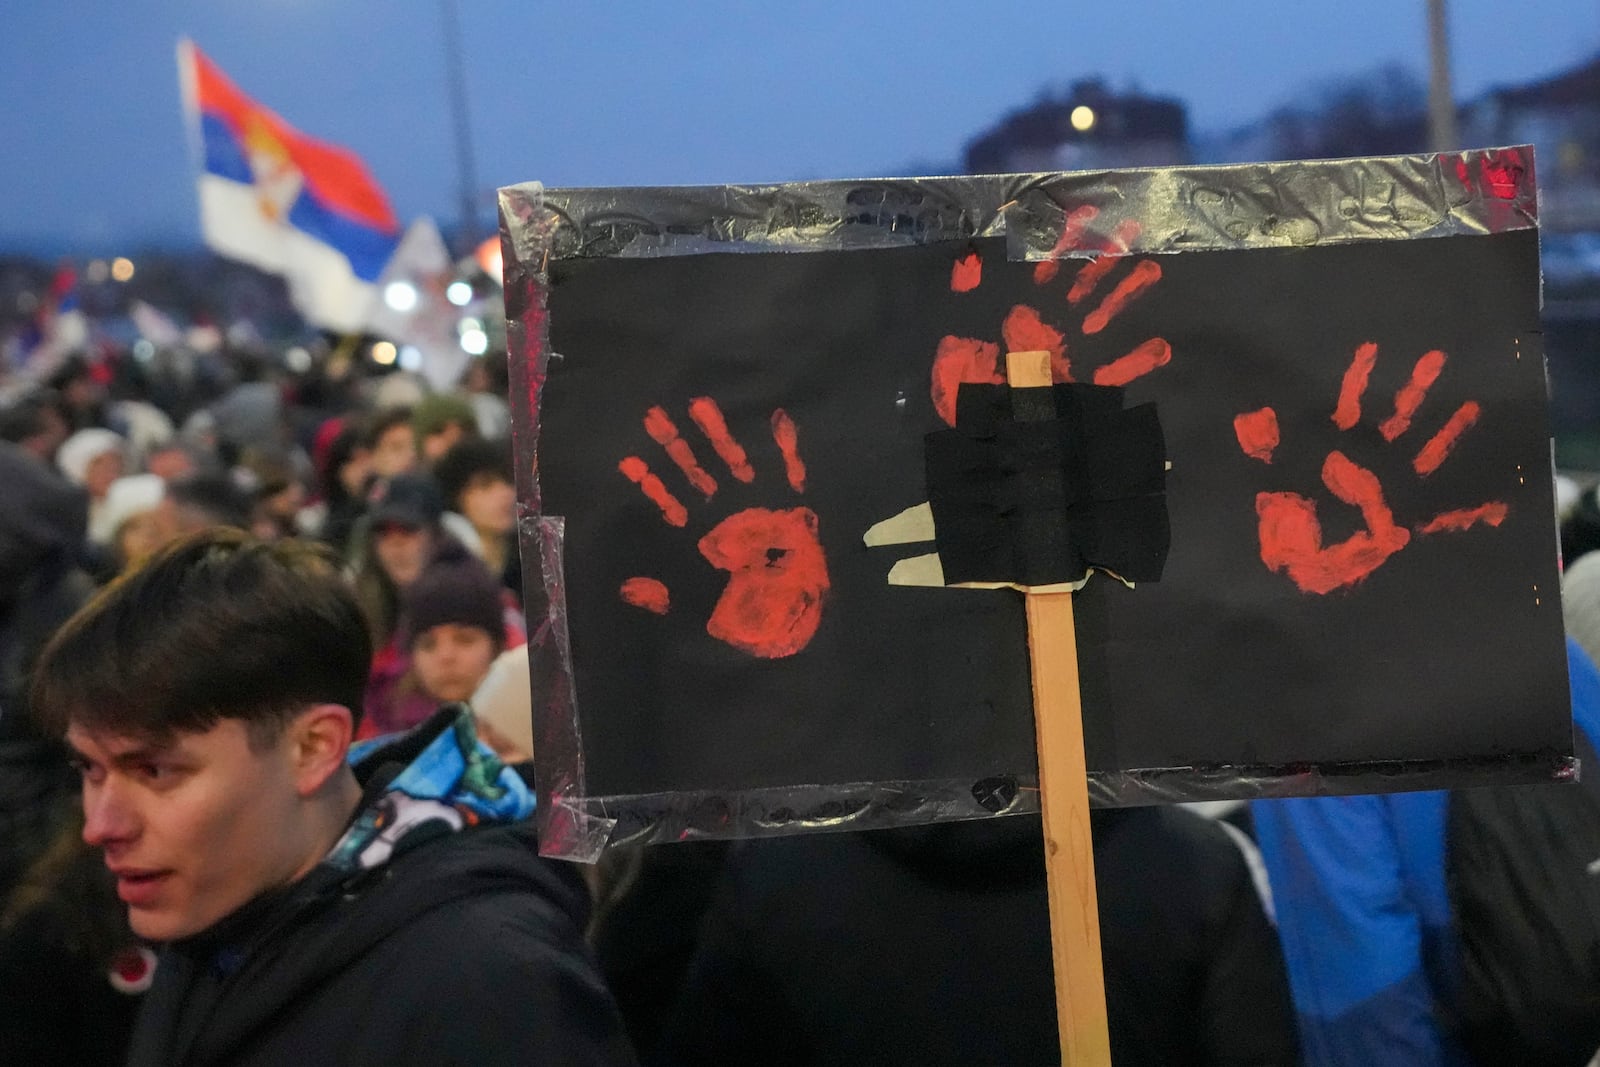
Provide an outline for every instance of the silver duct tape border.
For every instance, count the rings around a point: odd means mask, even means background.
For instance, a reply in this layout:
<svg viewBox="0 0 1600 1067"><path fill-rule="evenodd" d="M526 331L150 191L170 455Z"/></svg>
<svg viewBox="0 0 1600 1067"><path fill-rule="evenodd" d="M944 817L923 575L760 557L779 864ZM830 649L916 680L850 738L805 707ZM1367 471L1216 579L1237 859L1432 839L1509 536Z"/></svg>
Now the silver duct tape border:
<svg viewBox="0 0 1600 1067"><path fill-rule="evenodd" d="M585 797L572 792L543 794L551 803L541 820L541 852L566 859L594 863L606 849L620 845L777 836L805 832L865 830L1038 812L1039 792L1035 776L998 775L980 779L808 785L747 790ZM1553 755L1543 758L1335 765L1317 768L1222 767L1159 768L1121 772L1090 772L1088 785L1091 806L1108 807L1205 801L1339 795L1577 780L1578 764L1573 757Z"/></svg>
<svg viewBox="0 0 1600 1067"><path fill-rule="evenodd" d="M1023 813L1039 809L1036 779L1002 774L986 779L818 785L710 793L588 796L567 628L562 519L538 514L536 394L551 358L545 309L551 259L884 248L1003 235L1013 260L1089 257L1107 253L1168 253L1500 233L1538 225L1531 148L1510 148L1443 155L1126 171L719 187L545 191L537 182L499 190L514 401L521 410L515 434L524 559L540 561L526 575L528 614L549 622L530 657L541 743L536 753L543 852L591 863L610 845L872 828ZM1555 753L1488 761L1327 765L1316 767L1175 767L1089 774L1090 803L1099 806L1357 793L1574 779L1578 762ZM1094 209L1071 243L1061 240L1070 216Z"/></svg>
<svg viewBox="0 0 1600 1067"><path fill-rule="evenodd" d="M499 190L507 258L541 275L551 259L612 257L637 258L715 253L872 249L1004 235L1012 260L1091 257L1109 252L1154 254L1499 233L1538 226L1532 148L1517 146L1443 154L1340 160L989 176L806 182L769 185L546 189L536 182ZM1067 248L1061 242L1068 218L1085 207L1094 213Z"/></svg>

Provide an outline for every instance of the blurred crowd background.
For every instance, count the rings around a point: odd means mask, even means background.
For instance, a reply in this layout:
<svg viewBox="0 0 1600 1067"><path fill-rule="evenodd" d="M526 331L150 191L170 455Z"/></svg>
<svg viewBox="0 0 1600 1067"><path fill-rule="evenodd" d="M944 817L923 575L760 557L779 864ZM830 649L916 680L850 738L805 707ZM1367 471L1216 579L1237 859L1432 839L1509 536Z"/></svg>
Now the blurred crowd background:
<svg viewBox="0 0 1600 1067"><path fill-rule="evenodd" d="M382 65L377 44L321 69L299 67L269 4L251 15L282 53L265 59L241 22L232 41L195 40L249 94L309 135L333 137L372 167L373 186L400 185L407 223L383 204L386 262L362 281L360 314L327 317L284 272L198 242L187 227L107 220L106 205L171 191L122 157L96 157L97 126L66 130L77 155L26 160L30 185L0 184L0 482L0 965L5 1039L38 1044L31 1062L111 1062L153 960L118 921L96 859L77 844L74 775L23 715L29 657L91 592L185 531L222 524L325 541L346 560L376 642L363 733L413 726L442 701L471 699L485 737L510 762L531 754L525 645L541 636L522 611L500 250L489 219L493 187L535 178L557 185L763 180L1113 168L1402 154L1526 143L1537 149L1545 328L1564 553L1571 561L1600 545L1600 13L1456 4L1454 33L1509 39L1505 56L1452 71L1445 2L1355 5L1346 19L1360 59L1276 97L1261 91L1249 68L1318 52L1317 28L1281 29L1284 56L1239 52L1229 38L1288 18L1268 5L1208 4L1206 25L1182 23L1179 6L1122 18L1120 35L1045 5L1002 4L984 25L961 25L975 10L799 8L786 20L721 4L715 20L618 7L584 33L580 13L446 2L401 16L440 75L420 90L416 66ZM866 1043L893 1017L914 1051L917 1028L948 1021L934 978L965 961L973 969L949 984L993 994L973 1047L1015 1031L1052 1047L1049 1014L984 977L982 951L958 962L940 940L965 929L973 944L1002 945L1033 992L1049 987L1038 823L1007 819L1008 827L940 827L872 839L839 834L739 851L726 871L724 845L625 855L600 880L592 938L639 1049L735 1047L727 1027L768 1027L772 1002L752 1002L751 953L765 952L799 1004L836 1005ZM1163 1063L1161 1048L1197 1053L1261 1035L1260 1063L1295 1056L1293 1012L1254 846L1229 844L1254 828L1238 809L1227 831L1176 808L1096 815L1103 910L1114 1036ZM789 32L813 52L783 60L772 76L785 100L729 174L683 160L725 159L713 66L761 67L761 36ZM40 68L70 55L82 83L121 12L29 51L29 34L64 33L48 13L0 15L6 71L30 126L52 111ZM906 917L907 886L935 887L896 951L854 971L863 988L847 997L834 964L811 954L818 928L866 943ZM606 71L637 91L626 46L649 37L678 103L606 97ZM612 112L635 107L674 144L618 135L619 122L562 94L574 79ZM34 207L97 165L90 192L53 233ZM850 156L789 135L801 111L850 129ZM159 67L117 90L179 110L166 51ZM312 88L362 83L355 115L306 105ZM844 926L829 904L792 896L843 884L865 885ZM957 139L907 148L931 114L962 116ZM283 131L249 158L268 215L272 154L293 139ZM509 143L545 138L541 167L501 172ZM516 128L473 121L473 103L523 101ZM1559 54L1527 45L1513 30L1549 20L1566 40ZM901 91L893 79L909 68L934 70L950 95ZM405 175L407 155L440 177L424 212ZM75 1008L39 1018L18 973ZM1181 1019L1166 1013L1208 967L1217 977ZM782 1036L738 1062L791 1062ZM859 50L882 58L882 83L860 80ZM1150 916L1205 935L1179 945ZM811 96L809 80L837 76L848 89ZM1048 72L997 105L995 87ZM885 130L876 167L860 164L875 129ZM169 2L163 20L216 18ZM891 996L911 971L931 988ZM987 73L1025 50L1009 80ZM1410 45L1395 59L1390 17ZM386 5L360 5L361 18L388 18ZM408 114L390 99L428 99Z"/></svg>

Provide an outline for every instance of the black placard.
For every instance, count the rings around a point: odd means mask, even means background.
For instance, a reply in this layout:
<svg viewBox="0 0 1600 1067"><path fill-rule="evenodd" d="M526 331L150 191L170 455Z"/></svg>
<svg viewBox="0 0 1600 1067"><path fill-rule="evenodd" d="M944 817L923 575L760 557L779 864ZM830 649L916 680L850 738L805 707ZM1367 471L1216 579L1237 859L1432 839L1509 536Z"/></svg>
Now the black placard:
<svg viewBox="0 0 1600 1067"><path fill-rule="evenodd" d="M928 779L1007 780L1035 769L1026 628L1015 592L888 586L890 566L933 545L865 548L868 527L927 499L925 435L945 425L935 402L935 361L956 338L1007 349L1004 325L1020 305L1063 336L1073 379L1144 360L1125 388L1128 407L1154 403L1172 467L1164 484L1171 545L1159 581L1131 588L1097 576L1075 599L1090 772L1227 765L1322 769L1395 760L1471 764L1571 752L1537 296L1537 233L1530 229L1493 235L1132 257L1117 263L1089 299L1068 301L1080 267L1072 260L1044 285L996 239L898 249L554 261L547 304L553 357L539 397L538 472L544 513L565 516L565 590L587 795L598 796ZM746 566L761 537L784 543L769 553L771 593L744 613L787 606L789 617L759 625L722 602L729 566ZM1094 332L1083 327L1105 296L1145 260L1158 261L1160 278ZM690 412L696 397L714 400L753 477L742 482ZM1430 351L1445 357L1404 431L1393 435L1396 397ZM1341 430L1333 418L1364 345L1377 346L1355 425ZM1418 453L1450 423L1470 422L1436 470L1418 474ZM1354 500L1375 478L1393 525L1333 496L1325 472ZM1324 548L1365 537L1321 557L1306 550L1304 515L1289 494L1314 502ZM696 488L668 454L676 436L716 489ZM951 286L956 263L976 250L982 281L962 292ZM827 562L825 584L784 569L815 548ZM784 456L783 423L793 425L793 457ZM1275 531L1263 553L1264 515Z"/></svg>

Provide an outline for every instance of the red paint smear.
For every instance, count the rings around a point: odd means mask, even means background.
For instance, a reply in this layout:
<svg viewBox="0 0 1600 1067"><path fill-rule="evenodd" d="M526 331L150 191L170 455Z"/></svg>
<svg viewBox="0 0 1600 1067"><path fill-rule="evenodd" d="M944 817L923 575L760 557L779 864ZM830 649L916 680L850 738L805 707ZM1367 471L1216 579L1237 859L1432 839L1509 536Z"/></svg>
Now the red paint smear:
<svg viewBox="0 0 1600 1067"><path fill-rule="evenodd" d="M1082 205L1069 214L1064 221L1062 232L1051 252L1051 258L1040 262L1034 267L1034 282L1040 286L1054 279L1059 270L1061 255L1076 247L1088 223L1099 215L1098 208L1091 205Z"/></svg>
<svg viewBox="0 0 1600 1067"><path fill-rule="evenodd" d="M665 521L674 526L681 527L686 526L688 517L686 509L651 471L643 460L635 456L628 456L619 462L618 469L632 481L636 483L644 494L661 509Z"/></svg>
<svg viewBox="0 0 1600 1067"><path fill-rule="evenodd" d="M1274 450L1280 442L1280 434L1275 410L1269 406L1254 412L1240 414L1234 418L1235 433L1241 448L1246 455L1270 464Z"/></svg>
<svg viewBox="0 0 1600 1067"><path fill-rule="evenodd" d="M1092 313L1085 318L1082 329L1086 335L1096 334L1102 330L1135 299L1160 280L1162 273L1161 265L1154 259L1143 259L1138 262L1130 272Z"/></svg>
<svg viewBox="0 0 1600 1067"><path fill-rule="evenodd" d="M714 400L708 397L697 397L690 401L688 407L691 418L707 437L734 477L742 482L749 483L754 480L754 472L741 445L732 437L720 408Z"/></svg>
<svg viewBox="0 0 1600 1067"><path fill-rule="evenodd" d="M1171 357L1171 348L1166 340L1158 337L1146 341L1125 355L1095 371L1093 378L1095 385L1110 386L1123 386L1168 363Z"/></svg>
<svg viewBox="0 0 1600 1067"><path fill-rule="evenodd" d="M772 433L784 460L786 476L791 487L799 494L805 491L806 468L798 453L797 428L790 416L782 409L776 409L771 418Z"/></svg>
<svg viewBox="0 0 1600 1067"><path fill-rule="evenodd" d="M709 500L717 491L717 483L700 465L690 446L679 434L678 428L663 408L655 406L648 410L644 419L644 426L648 434L667 451L668 455L685 475L693 486Z"/></svg>
<svg viewBox="0 0 1600 1067"><path fill-rule="evenodd" d="M948 335L940 339L931 374L931 396L936 412L947 425L955 426L958 387L963 383L1003 384L1004 379L997 369L1000 351L996 343Z"/></svg>
<svg viewBox="0 0 1600 1067"><path fill-rule="evenodd" d="M1409 428L1411 419L1426 397L1428 391L1440 375L1447 358L1443 351L1433 350L1420 357L1414 368L1409 382L1396 393L1394 414L1380 425L1380 432L1385 439L1392 442Z"/></svg>
<svg viewBox="0 0 1600 1067"><path fill-rule="evenodd" d="M954 292L967 292L973 290L982 282L982 262L976 251L971 251L955 261L952 268L950 287Z"/></svg>
<svg viewBox="0 0 1600 1067"><path fill-rule="evenodd" d="M1052 370L1052 380L1059 382L1072 382L1070 364L1065 354L1065 341L1061 333L1041 320L1039 314L1034 308L1020 304L1013 307L1001 327L1005 348L1009 352L1049 351Z"/></svg>
<svg viewBox="0 0 1600 1067"><path fill-rule="evenodd" d="M623 582L620 591L621 599L627 603L659 615L666 615L670 608L670 595L667 587L656 579L644 577L632 577Z"/></svg>
<svg viewBox="0 0 1600 1067"><path fill-rule="evenodd" d="M1490 502L1474 508L1458 510L1442 513L1426 524L1417 528L1421 534L1430 534L1443 531L1459 532L1463 531L1480 522L1497 527L1503 522L1508 513L1508 506L1502 502Z"/></svg>
<svg viewBox="0 0 1600 1067"><path fill-rule="evenodd" d="M1368 385L1371 372L1375 364L1378 348L1374 342L1365 342L1356 348L1351 364L1344 375L1333 421L1341 430L1350 430L1359 421L1361 412L1360 402Z"/></svg>
<svg viewBox="0 0 1600 1067"><path fill-rule="evenodd" d="M1480 161L1480 168L1489 191L1496 198L1509 200L1515 198L1525 170L1525 165L1520 152L1514 148L1486 154Z"/></svg>
<svg viewBox="0 0 1600 1067"><path fill-rule="evenodd" d="M523 328L521 333L533 350L524 355L520 351L515 357L523 360L528 368L527 393L527 413L531 425L537 426L540 412L540 396L546 375L541 369L540 354L548 351L549 343L545 330L545 323L548 315L546 304L547 293L541 292L536 298L527 302L521 313Z"/></svg>
<svg viewBox="0 0 1600 1067"><path fill-rule="evenodd" d="M1142 227L1137 221L1129 219L1119 223L1110 240L1102 243L1100 249L1103 254L1083 266L1079 271L1066 297L1070 304L1076 305L1092 293L1102 279L1120 262L1127 250L1130 242L1142 232Z"/></svg>
<svg viewBox="0 0 1600 1067"><path fill-rule="evenodd" d="M1480 414L1480 407L1476 402L1468 401L1458 408L1441 430L1425 444L1413 461L1413 467L1420 476L1426 476L1434 472L1449 455L1464 432L1474 425Z"/></svg>
<svg viewBox="0 0 1600 1067"><path fill-rule="evenodd" d="M1304 593L1324 594L1364 579L1409 542L1410 532L1395 525L1376 476L1333 451L1324 463L1323 481L1339 500L1360 508L1368 528L1335 545L1322 547L1322 532L1313 502L1294 493L1259 493L1256 500L1262 560L1270 570L1285 572Z"/></svg>
<svg viewBox="0 0 1600 1067"><path fill-rule="evenodd" d="M756 508L731 514L699 541L700 552L713 565L731 576L705 627L710 635L759 658L780 658L796 654L810 643L820 623L825 595L831 586L819 537L817 517L808 507L779 511Z"/></svg>

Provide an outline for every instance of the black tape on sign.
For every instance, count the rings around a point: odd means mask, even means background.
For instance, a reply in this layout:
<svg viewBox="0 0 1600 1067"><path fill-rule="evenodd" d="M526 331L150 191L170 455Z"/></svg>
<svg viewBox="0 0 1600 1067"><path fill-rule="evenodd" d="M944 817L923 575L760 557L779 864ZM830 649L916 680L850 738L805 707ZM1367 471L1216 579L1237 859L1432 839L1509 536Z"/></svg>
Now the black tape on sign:
<svg viewBox="0 0 1600 1067"><path fill-rule="evenodd" d="M1165 501L1165 443L1154 404L1122 409L1123 389L1074 383L1019 390L1002 385L962 384L958 392L956 427L926 436L926 473L938 552L946 582L998 582L1040 585L1080 580L1090 567L1100 567L1132 582L1152 582L1160 579L1171 537Z"/></svg>

